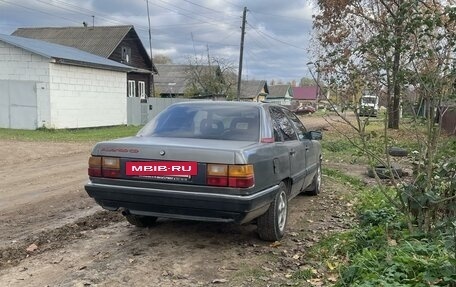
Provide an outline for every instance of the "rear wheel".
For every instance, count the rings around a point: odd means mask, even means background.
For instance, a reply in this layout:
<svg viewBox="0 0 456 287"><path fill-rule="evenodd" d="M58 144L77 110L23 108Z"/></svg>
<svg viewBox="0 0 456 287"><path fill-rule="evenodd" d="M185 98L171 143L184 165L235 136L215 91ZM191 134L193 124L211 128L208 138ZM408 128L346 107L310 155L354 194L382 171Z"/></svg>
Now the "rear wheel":
<svg viewBox="0 0 456 287"><path fill-rule="evenodd" d="M257 221L257 229L259 236L262 240L271 241L275 241L279 240L283 237L287 220L288 212L288 207L287 188L285 183L281 182L279 186L279 192L278 192L266 213L259 217Z"/></svg>
<svg viewBox="0 0 456 287"><path fill-rule="evenodd" d="M125 217L129 223L138 227L147 227L152 225L156 222L157 218L157 217L142 216L129 214L127 215L125 215Z"/></svg>

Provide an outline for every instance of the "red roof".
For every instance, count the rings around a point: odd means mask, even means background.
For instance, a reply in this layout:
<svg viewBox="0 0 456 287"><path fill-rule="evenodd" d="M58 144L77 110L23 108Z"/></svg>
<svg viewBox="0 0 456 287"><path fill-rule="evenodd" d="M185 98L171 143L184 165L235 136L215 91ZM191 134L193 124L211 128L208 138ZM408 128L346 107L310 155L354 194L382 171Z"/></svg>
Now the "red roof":
<svg viewBox="0 0 456 287"><path fill-rule="evenodd" d="M304 87L293 87L293 98L296 100L315 100L317 99L318 91L318 86L308 86Z"/></svg>

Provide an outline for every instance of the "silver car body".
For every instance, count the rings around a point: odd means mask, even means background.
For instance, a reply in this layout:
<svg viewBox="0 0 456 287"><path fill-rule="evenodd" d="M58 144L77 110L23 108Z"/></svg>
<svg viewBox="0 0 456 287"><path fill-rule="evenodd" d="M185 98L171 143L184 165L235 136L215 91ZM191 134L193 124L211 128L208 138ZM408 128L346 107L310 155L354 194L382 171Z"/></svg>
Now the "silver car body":
<svg viewBox="0 0 456 287"><path fill-rule="evenodd" d="M116 177L91 176L84 189L104 208L110 210L125 210L136 215L223 222L246 223L265 213L273 201L279 189L279 185L282 181L287 185L288 201L311 185L320 166L321 158L321 147L317 139L322 135L313 136L312 132L305 131L303 127L298 127L292 113L280 106L264 103L226 102L187 102L173 105L161 113L162 117L171 109L178 107L203 110L207 108L227 111L234 110L251 109L258 112L258 138L243 140L215 138L195 138L147 135L148 129L153 129L157 123L149 123L136 136L98 143L92 150L92 157L110 157L118 159L120 163L120 174ZM167 161L198 162L198 174L187 178L173 177L130 177L125 174L125 163L133 161L158 161ZM207 167L210 164L245 165L253 164L254 184L246 188L207 185ZM295 133L296 140L284 140L284 135L279 134L282 123L287 129L287 133ZM287 116L278 120L273 118L273 114L282 114ZM159 121L160 115L154 120Z"/></svg>

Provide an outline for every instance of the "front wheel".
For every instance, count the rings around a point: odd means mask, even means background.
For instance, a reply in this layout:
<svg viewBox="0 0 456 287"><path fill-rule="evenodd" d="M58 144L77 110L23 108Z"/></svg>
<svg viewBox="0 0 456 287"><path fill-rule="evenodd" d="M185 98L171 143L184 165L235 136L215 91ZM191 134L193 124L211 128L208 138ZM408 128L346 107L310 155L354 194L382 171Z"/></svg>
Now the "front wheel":
<svg viewBox="0 0 456 287"><path fill-rule="evenodd" d="M271 241L275 241L279 240L283 237L287 220L288 212L288 207L287 188L284 182L281 182L279 186L279 192L278 192L266 213L260 216L257 221L257 229L259 236L262 240Z"/></svg>
<svg viewBox="0 0 456 287"><path fill-rule="evenodd" d="M322 176L321 167L321 160L318 164L316 173L311 184L306 190L306 194L313 196L317 195L320 193L321 189Z"/></svg>

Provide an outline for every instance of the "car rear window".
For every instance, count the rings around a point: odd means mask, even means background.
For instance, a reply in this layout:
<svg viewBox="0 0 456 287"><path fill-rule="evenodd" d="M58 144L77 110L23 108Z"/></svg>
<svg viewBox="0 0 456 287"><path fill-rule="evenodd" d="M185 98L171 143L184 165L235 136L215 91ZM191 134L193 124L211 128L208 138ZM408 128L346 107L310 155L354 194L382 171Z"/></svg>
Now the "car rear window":
<svg viewBox="0 0 456 287"><path fill-rule="evenodd" d="M259 108L252 106L226 105L216 105L212 104L208 105L177 105L171 106L162 112L142 129L137 136L158 137L192 138L226 140L249 141L258 141L260 128L259 119Z"/></svg>

